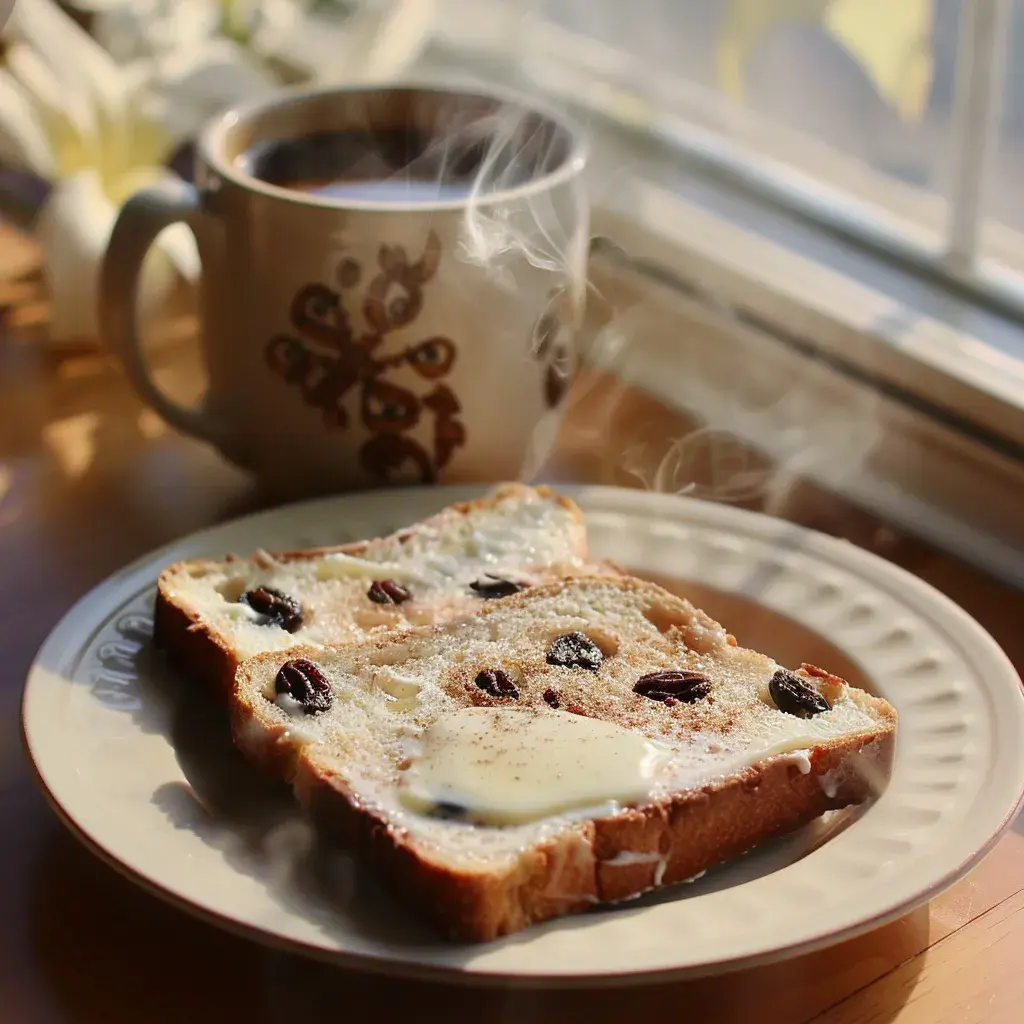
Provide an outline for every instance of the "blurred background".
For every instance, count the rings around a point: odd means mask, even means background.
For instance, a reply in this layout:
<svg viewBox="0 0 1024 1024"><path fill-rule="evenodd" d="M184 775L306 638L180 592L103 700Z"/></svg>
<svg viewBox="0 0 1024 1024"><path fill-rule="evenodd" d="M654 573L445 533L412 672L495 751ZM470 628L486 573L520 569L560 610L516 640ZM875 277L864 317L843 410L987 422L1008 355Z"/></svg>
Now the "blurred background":
<svg viewBox="0 0 1024 1024"><path fill-rule="evenodd" d="M576 388L577 455L599 479L783 509L796 479L807 479L1015 584L1024 579L1024 530L1015 511L1024 488L1024 192L1024 0L467 0L18 0L0 32L0 304L10 381L15 351L45 351L51 360L103 349L96 322L97 272L118 207L137 186L191 171L191 145L200 124L223 107L286 85L443 78L515 86L582 122L593 145L589 187L593 203L592 301L583 343L585 364L600 389ZM169 345L180 350L165 370L171 386L190 396L203 390L191 318L199 263L190 233L180 226L164 232L145 278L140 313L154 352ZM608 447L607 431L628 386L674 409L682 426ZM18 385L8 403L27 403Z"/></svg>
<svg viewBox="0 0 1024 1024"><path fill-rule="evenodd" d="M918 227L940 234L960 182L958 143L966 132L985 149L984 205L979 214L992 236L983 255L999 258L1016 251L1005 236L1024 228L1024 201L1015 185L1024 157L1024 4L1017 0L900 0L639 0L628 5L606 0L76 0L20 0L4 33L6 56L2 92L4 165L50 181L70 175L87 159L81 141L91 133L90 102L118 93L117 79L129 87L140 158L169 157L215 109L280 84L386 78L447 64L456 67L499 60L526 79L626 118L647 107L647 117L690 121L683 148L713 156L762 158L766 166L746 169L770 180L774 162L919 221ZM8 175L4 200L13 210L40 197ZM957 108L969 102L973 124L960 124Z"/></svg>
<svg viewBox="0 0 1024 1024"><path fill-rule="evenodd" d="M891 235L900 224L921 252L943 250L954 228L958 247L968 246L958 204L978 204L979 256L1023 268L1024 201L1015 185L1024 161L1024 4L1016 0L900 0L642 0L626 5L609 0L79 0L19 0L3 34L5 55L0 91L4 206L10 216L30 216L46 196L46 186L99 162L104 190L116 201L135 179L113 180L120 174L157 161L188 170L180 149L214 110L282 84L383 79L403 74L474 69L484 77L515 77L619 120L644 122L657 135L668 135L684 153L712 161L805 209L819 210L830 200L832 219L845 224L857 213L868 236L885 220ZM131 121L132 152L97 156L95 134L101 127L116 133L113 116Z"/></svg>

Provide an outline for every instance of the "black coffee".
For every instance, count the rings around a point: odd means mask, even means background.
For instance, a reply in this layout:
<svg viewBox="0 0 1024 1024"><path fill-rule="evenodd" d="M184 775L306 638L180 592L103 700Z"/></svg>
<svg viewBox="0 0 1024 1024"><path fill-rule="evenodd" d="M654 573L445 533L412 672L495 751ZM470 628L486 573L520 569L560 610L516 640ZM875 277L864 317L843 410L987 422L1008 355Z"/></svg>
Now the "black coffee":
<svg viewBox="0 0 1024 1024"><path fill-rule="evenodd" d="M325 132L259 144L243 154L238 162L247 173L274 185L310 194L344 200L368 200L396 202L450 200L467 197L478 183L487 188L480 174L486 159L486 145L479 142L468 145L453 142L445 144L407 130ZM497 184L504 189L526 179L512 166Z"/></svg>
<svg viewBox="0 0 1024 1024"><path fill-rule="evenodd" d="M409 116L403 128L355 129L322 132L262 142L249 148L238 160L239 166L249 174L277 186L309 194L344 200L369 200L393 202L456 200L476 192L490 192L513 188L554 169L567 157L566 136L550 121L512 109L445 117L440 106L432 118Z"/></svg>

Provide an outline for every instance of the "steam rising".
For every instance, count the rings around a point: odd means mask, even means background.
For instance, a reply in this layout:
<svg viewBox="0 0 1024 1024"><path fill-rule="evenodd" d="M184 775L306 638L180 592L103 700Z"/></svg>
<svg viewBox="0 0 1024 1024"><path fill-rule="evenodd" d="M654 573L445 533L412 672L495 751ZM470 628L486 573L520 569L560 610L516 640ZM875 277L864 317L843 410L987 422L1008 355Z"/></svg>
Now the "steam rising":
<svg viewBox="0 0 1024 1024"><path fill-rule="evenodd" d="M688 282L678 290L651 275L637 290L643 271L621 252L609 263L605 246L596 243L585 282L593 307L576 345L587 348L587 363L603 373L579 378L572 393L571 439L589 458L588 478L757 508L783 515L798 482L810 476L841 490L860 473L879 441L878 398L869 392L837 394L833 370L783 349L778 340L744 325L728 301ZM457 161L469 149L481 153L464 218L459 257L481 268L504 288L517 288L517 268L527 266L551 274L553 282L571 280L574 263L572 224L581 219L587 198L582 185L567 192L571 206L559 205L550 190L537 190L508 201L493 201L496 193L513 192L524 181L560 166L567 159L566 140L520 106L506 103L484 117L469 122L449 140L449 154ZM557 419L547 416L539 425L521 475L528 480L544 470L558 431ZM671 418L658 409L639 421L630 383L653 392L671 409L685 410L678 432L665 433ZM575 326L574 312L557 306L566 296L554 290L547 312L553 321ZM633 296L622 298L621 277L632 278ZM560 369L572 374L571 358ZM621 188L624 167L614 177ZM542 340L535 334L534 351Z"/></svg>
<svg viewBox="0 0 1024 1024"><path fill-rule="evenodd" d="M597 242L590 264L591 305L582 338L592 372L573 392L574 422L569 438L574 451L591 455L588 477L604 482L758 508L776 516L785 513L798 483L809 477L841 492L865 469L880 441L879 400L874 392L842 386L833 370L791 350L781 341L744 323L728 303L689 282L654 276L613 246Z"/></svg>
<svg viewBox="0 0 1024 1024"><path fill-rule="evenodd" d="M465 261L487 269L506 285L515 284L505 265L510 256L524 258L531 267L556 274L569 274L572 270L573 225L584 220L586 202L581 183L572 188L571 222L561 215L549 191L536 191L520 201L494 202L488 199L495 193L513 189L530 178L554 169L568 157L565 140L555 135L534 117L511 105L505 105L485 120L489 143L471 192L464 221L460 255Z"/></svg>
<svg viewBox="0 0 1024 1024"><path fill-rule="evenodd" d="M455 258L480 269L492 284L534 306L534 335L524 337L523 359L538 354L552 329L567 332L553 360L559 373L573 375L572 348L586 348L590 372L577 378L570 399L574 413L568 438L575 454L587 463L587 479L785 512L796 483L810 476L841 492L870 461L880 436L877 396L865 389L837 392L835 373L742 321L728 302L690 282L673 282L661 267L653 274L612 245L595 243L584 283L582 240L575 226L586 221L587 194L579 176L560 188L537 187L538 179L557 174L576 156L572 135L556 120L515 101L500 102L452 92L432 101L412 100L407 120L420 134L420 144L411 159L390 167L395 199L457 200L464 205ZM559 416L542 416L520 474L525 481L553 468L549 458L558 433ZM650 393L662 402L645 411L633 388ZM628 187L628 165L614 171L615 188ZM585 292L590 298L586 322L579 330ZM381 169L366 165L352 170L380 176ZM539 298L536 284L538 277L551 279Z"/></svg>
<svg viewBox="0 0 1024 1024"><path fill-rule="evenodd" d="M528 312L536 327L526 339L525 359L551 350L547 358L555 374L567 382L573 378L577 361L576 340L587 282L585 265L587 237L579 227L588 223L588 200L582 174L568 175L565 181L552 187L549 176L575 169L568 165L582 159L567 128L515 102L503 102L443 142L455 162L467 151L480 154L461 225L457 259L480 269L491 282L509 294L523 294L525 302L536 302L537 289L523 279L545 277L543 304ZM561 418L557 410L539 418L521 465L519 478L528 482L543 470L556 444ZM449 112L457 123L459 111ZM547 186L536 186L547 177Z"/></svg>

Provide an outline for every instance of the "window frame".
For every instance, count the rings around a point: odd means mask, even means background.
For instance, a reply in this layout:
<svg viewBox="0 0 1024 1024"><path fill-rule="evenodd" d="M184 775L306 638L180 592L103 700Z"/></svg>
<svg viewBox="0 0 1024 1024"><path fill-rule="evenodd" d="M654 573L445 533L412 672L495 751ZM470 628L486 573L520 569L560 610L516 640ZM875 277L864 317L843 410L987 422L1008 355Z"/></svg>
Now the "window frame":
<svg viewBox="0 0 1024 1024"><path fill-rule="evenodd" d="M1024 319L1024 234L984 216L984 195L998 136L1012 0L965 0L957 56L956 83L948 147L951 187L945 197L876 173L866 173L863 165L778 124L767 125L710 90L680 78L655 75L636 81L637 65L630 55L542 18L532 0L439 0L438 34L445 45L518 62L523 75L547 94L654 136L688 162L870 248L1015 317ZM983 236L990 251L981 250Z"/></svg>

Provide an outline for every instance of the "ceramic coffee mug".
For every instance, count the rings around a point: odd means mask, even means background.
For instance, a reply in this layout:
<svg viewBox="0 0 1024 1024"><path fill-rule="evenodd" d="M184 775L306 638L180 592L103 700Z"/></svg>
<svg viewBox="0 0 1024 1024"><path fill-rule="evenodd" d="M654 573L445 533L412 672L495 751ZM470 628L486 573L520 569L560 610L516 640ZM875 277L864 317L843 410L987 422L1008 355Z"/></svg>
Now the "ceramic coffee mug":
<svg viewBox="0 0 1024 1024"><path fill-rule="evenodd" d="M218 117L201 135L197 149L196 183L143 189L124 206L114 229L103 268L100 305L103 329L139 394L169 423L218 447L227 458L295 494L399 483L485 481L516 477L542 457L573 371L572 339L581 317L585 288L589 219L580 181L586 155L578 130L549 113L508 96L433 87L401 86L290 93ZM157 233L177 221L192 227L202 261L199 312L208 385L198 408L183 408L160 391L145 365L136 328L135 296L140 266Z"/></svg>

